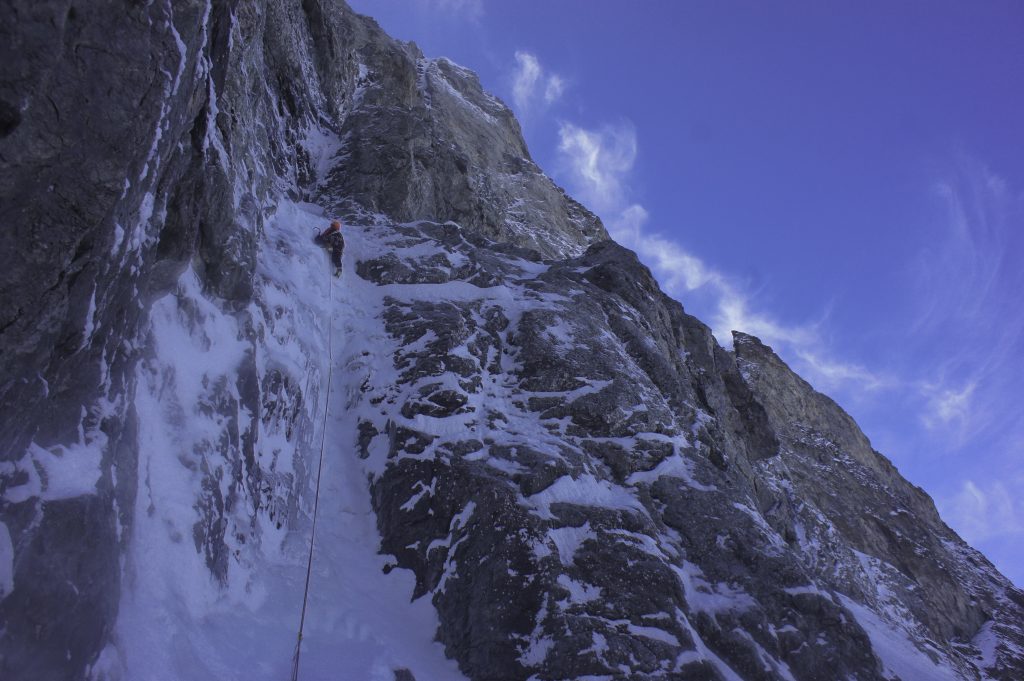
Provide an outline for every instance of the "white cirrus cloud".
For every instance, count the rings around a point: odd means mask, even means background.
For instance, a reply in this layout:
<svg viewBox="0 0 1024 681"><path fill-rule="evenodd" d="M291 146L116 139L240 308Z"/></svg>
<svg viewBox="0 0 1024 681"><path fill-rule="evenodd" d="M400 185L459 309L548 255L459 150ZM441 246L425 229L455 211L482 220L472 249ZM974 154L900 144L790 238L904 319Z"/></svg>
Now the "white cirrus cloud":
<svg viewBox="0 0 1024 681"><path fill-rule="evenodd" d="M438 11L459 16L474 22L478 21L482 16L484 11L483 0L417 0L421 7L428 10Z"/></svg>
<svg viewBox="0 0 1024 681"><path fill-rule="evenodd" d="M1024 508L1020 508L1020 490L1011 490L1011 486L1002 481L993 481L986 483L979 483L968 478L953 496L941 502L941 513L968 543L981 543L998 536L1017 535L1024 534Z"/></svg>
<svg viewBox="0 0 1024 681"><path fill-rule="evenodd" d="M801 363L801 368L814 382L817 387L824 390L844 386L857 386L861 391L874 392L882 389L899 387L902 383L894 378L869 369L857 364L826 357L806 349L799 349L795 352Z"/></svg>
<svg viewBox="0 0 1024 681"><path fill-rule="evenodd" d="M971 462L987 461L990 467L960 478L969 478L952 495L938 501L943 515L965 539L982 547L1011 574L1022 554L1011 547L1024 535L1024 425L1019 416L1020 377L1024 375L1024 309L1019 302L1024 283L1024 194L1013 192L1006 182L979 164L966 164L959 175L936 186L944 213L905 290L921 311L918 320L908 319L905 331L887 340L892 350L885 373L833 356L821 323L789 324L759 308L744 283L705 262L677 241L649 229L650 212L634 198L630 183L638 152L637 133L629 122L590 128L564 121L559 126L560 175L579 199L601 216L613 238L637 252L669 294L701 309L721 343L730 344L729 330L736 329L755 335L771 345L815 386L861 403L877 424L903 434L894 441L950 465L950 474L957 475L957 459L942 458L971 446ZM879 413L892 405L896 418Z"/></svg>
<svg viewBox="0 0 1024 681"><path fill-rule="evenodd" d="M933 188L942 209L931 239L912 265L912 283L921 311L913 327L914 334L938 342L941 357L919 389L928 406L921 419L930 430L943 429L962 444L984 432L1007 431L1007 439L1024 435L1020 420L999 418L1008 399L1019 393L1019 377L1024 371L1024 308L1019 304L1024 278L1024 196L1011 190L1007 182L984 164L960 154L953 170Z"/></svg>
<svg viewBox="0 0 1024 681"><path fill-rule="evenodd" d="M637 154L636 130L628 123L591 130L564 121L559 128L559 153L563 168L568 172L576 190L580 193L583 199L599 213L607 213L610 220L614 220L614 214L632 207L627 204L627 188L625 182L634 165ZM635 221L640 215L635 209L632 216ZM633 223L632 227L638 231L642 225Z"/></svg>
<svg viewBox="0 0 1024 681"><path fill-rule="evenodd" d="M559 149L562 169L570 178L572 189L602 217L612 237L638 254L652 269L667 292L678 297L697 291L713 299L712 327L719 341L727 345L731 343L731 330L740 330L757 336L769 344L787 344L799 347L813 345L818 338L814 326L788 326L755 309L740 285L731 278L715 269L671 239L647 230L648 212L643 206L630 200L629 176L635 164L638 148L635 128L628 122L589 129L564 121L559 128Z"/></svg>
<svg viewBox="0 0 1024 681"><path fill-rule="evenodd" d="M532 110L539 100L545 105L551 105L561 97L566 87L565 80L557 74L548 73L534 54L524 51L516 51L514 57L516 63L512 79L512 87L513 101L518 111L522 114Z"/></svg>
<svg viewBox="0 0 1024 681"><path fill-rule="evenodd" d="M922 384L921 389L927 403L927 408L921 417L926 426L932 429L943 428L955 428L963 431L971 421L973 408L972 397L977 387L977 383L971 382L959 388L950 388L942 385Z"/></svg>
<svg viewBox="0 0 1024 681"><path fill-rule="evenodd" d="M548 77L544 92L544 97L545 103L550 104L559 99L563 93L566 85L564 79L560 76L555 74Z"/></svg>

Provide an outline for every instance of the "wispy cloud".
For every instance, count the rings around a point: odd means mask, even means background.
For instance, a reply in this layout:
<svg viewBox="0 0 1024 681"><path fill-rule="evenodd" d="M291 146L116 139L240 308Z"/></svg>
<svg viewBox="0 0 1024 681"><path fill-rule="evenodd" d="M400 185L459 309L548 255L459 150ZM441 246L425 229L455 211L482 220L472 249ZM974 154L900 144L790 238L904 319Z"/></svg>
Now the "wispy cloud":
<svg viewBox="0 0 1024 681"><path fill-rule="evenodd" d="M559 129L561 172L571 190L602 217L613 238L637 252L667 292L692 306L699 300L718 340L728 344L732 328L752 333L772 346L816 387L862 407L876 425L888 429L887 440L908 450L891 452L898 458L920 451L933 469L940 460L952 471L965 469L948 457L970 450L973 462L987 461L988 467L971 466L972 474L951 496L937 500L944 517L967 540L981 547L1012 576L1019 555L1009 549L1024 531L1024 439L1024 421L1020 417L1020 380L1024 373L1024 311L1019 302L1024 283L1024 198L982 165L966 163L954 177L935 186L943 211L931 241L915 265L913 281L904 291L921 311L918 320L909 319L904 333L887 339L885 371L842 359L830 348L825 320L789 325L761 308L743 282L708 264L677 241L649 229L650 212L636 199L630 184L639 149L635 129L628 121L592 129L562 121Z"/></svg>
<svg viewBox="0 0 1024 681"><path fill-rule="evenodd" d="M786 325L755 309L741 285L687 250L677 242L647 229L649 214L641 204L632 201L628 180L636 161L638 146L635 128L628 121L591 130L563 121L559 131L560 141L559 148L563 169L571 180L573 190L603 218L613 238L637 252L643 261L650 266L667 292L678 297L696 291L711 298L714 310L711 325L720 342L731 344L731 330L740 330L753 334L772 344L788 344L799 347L813 345L818 337L814 325L798 326Z"/></svg>
<svg viewBox="0 0 1024 681"><path fill-rule="evenodd" d="M974 381L958 389L954 389L943 386L925 383L920 386L927 402L927 407L922 415L922 419L927 427L934 429L956 429L962 432L966 430L972 419L972 397L977 385Z"/></svg>
<svg viewBox="0 0 1024 681"><path fill-rule="evenodd" d="M945 429L961 443L991 427L1005 428L1007 424L993 424L993 416L1002 413L1001 405L1019 389L1018 377L1024 369L1024 311L1019 304L1024 285L1024 197L1011 191L1005 180L977 161L961 155L955 169L933 187L942 207L942 217L936 221L934 237L913 264L913 282L921 310L912 331L921 337L941 339L943 353L920 388L928 404L921 420L931 429Z"/></svg>
<svg viewBox="0 0 1024 681"><path fill-rule="evenodd" d="M934 239L920 254L915 263L917 283L932 303L923 308L917 323L918 329L929 330L953 320L969 322L972 327L987 331L994 326L1001 326L1002 316L992 317L990 308L1008 283L1024 281L1024 270L1008 258L1013 241L1019 247L1021 242L1012 223L1021 219L1021 196L1012 194L1005 180L977 161L961 155L955 168L933 186L944 213L935 224ZM1016 322L1014 330L1020 331L1020 321Z"/></svg>
<svg viewBox="0 0 1024 681"><path fill-rule="evenodd" d="M1024 279L1024 196L984 164L962 154L934 189L941 210L930 241L913 265L911 284L921 311L911 328L928 374L918 382L922 423L935 446L933 455L953 470L968 470L970 476L954 493L937 501L944 518L967 540L983 550L1012 577L1021 580L1019 545L1024 531L1024 431L1020 400L1024 361L1024 310L1020 303Z"/></svg>
<svg viewBox="0 0 1024 681"><path fill-rule="evenodd" d="M590 130L564 121L559 128L559 152L564 166L583 198L599 212L614 212L626 209L626 180L635 163L637 152L637 141L634 127L628 123L606 126L596 130Z"/></svg>
<svg viewBox="0 0 1024 681"><path fill-rule="evenodd" d="M941 504L941 513L967 542L974 544L982 543L993 538L1024 534L1024 508L1019 500L1024 489L1011 489L1011 486L1001 481L994 481L986 484L967 479L955 494Z"/></svg>
<svg viewBox="0 0 1024 681"><path fill-rule="evenodd" d="M564 79L556 74L554 74L548 77L544 92L544 97L545 103L550 104L559 99L562 95L566 86Z"/></svg>
<svg viewBox="0 0 1024 681"><path fill-rule="evenodd" d="M687 301L702 298L711 311L705 315L719 341L728 346L734 328L757 336L780 352L798 371L822 391L838 391L849 400L878 400L878 391L890 391L890 397L915 405L923 425L962 442L990 422L993 414L1003 413L996 402L1009 394L995 383L1015 380L1024 370L1024 313L1006 319L1007 310L1020 310L1020 305L1005 297L1024 291L1024 270L1008 256L1008 225L1020 202L1010 194L1004 181L977 165L961 180L938 184L936 191L946 205L946 222L916 267L918 282L925 293L920 299L923 312L911 333L927 338L954 339L955 352L922 366L904 366L897 373L885 372L833 356L822 333L821 322L786 323L758 307L743 282L709 265L676 241L648 229L649 212L634 200L629 183L638 153L636 129L628 122L591 129L563 121L559 129L561 168L574 192L603 218L613 238L637 252L669 294Z"/></svg>
<svg viewBox="0 0 1024 681"><path fill-rule="evenodd" d="M840 361L833 358L828 358L806 349L797 349L796 354L802 362L804 371L812 378L819 389L828 390L845 386L857 386L859 390L873 392L886 388L898 387L901 383L896 379L854 363Z"/></svg>
<svg viewBox="0 0 1024 681"><path fill-rule="evenodd" d="M417 0L421 7L430 10L438 11L459 16L474 22L479 21L483 14L484 10L484 5L483 0Z"/></svg>
<svg viewBox="0 0 1024 681"><path fill-rule="evenodd" d="M515 67L512 80L513 101L517 109L521 114L529 112L538 102L548 106L558 100L562 95L566 86L565 80L557 74L548 73L534 54L518 50L515 54Z"/></svg>
<svg viewBox="0 0 1024 681"><path fill-rule="evenodd" d="M513 78L513 98L517 109L524 110L528 108L535 93L542 71L539 61L534 55L524 52L515 52L516 68Z"/></svg>
<svg viewBox="0 0 1024 681"><path fill-rule="evenodd" d="M734 279L711 267L675 242L660 235L643 231L639 225L628 225L630 229L623 229L623 220L612 222L611 229L613 237L634 250L657 273L666 291L675 296L696 292L712 297L714 309L709 322L717 338L724 344L731 345L731 330L737 330L752 334L774 346L809 347L816 344L818 337L815 325L787 325L756 309L747 294Z"/></svg>

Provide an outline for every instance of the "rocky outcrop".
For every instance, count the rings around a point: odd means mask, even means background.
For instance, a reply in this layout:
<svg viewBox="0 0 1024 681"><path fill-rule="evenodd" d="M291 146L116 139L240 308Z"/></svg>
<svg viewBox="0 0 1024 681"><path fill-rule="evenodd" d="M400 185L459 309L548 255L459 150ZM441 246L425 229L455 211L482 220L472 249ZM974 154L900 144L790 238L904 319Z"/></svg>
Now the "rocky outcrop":
<svg viewBox="0 0 1024 681"><path fill-rule="evenodd" d="M665 296L633 254L610 242L597 243L577 258L545 262L520 251L496 258L491 244L466 238L450 226L426 225L396 229L383 257L362 263L360 274L384 287L397 280L418 285L407 299L389 295L383 318L398 382L364 381L369 408L360 423L361 451L381 473L372 483L384 550L417 575L417 595L431 596L441 617L440 638L472 679L617 677L731 679L823 678L884 679L904 668L879 647L879 637L905 637L910 664L935 678L1010 677L1020 665L1020 594L940 521L928 497L898 476L839 407L801 380L755 338L737 334L734 354L721 350L706 327ZM992 668L982 672L972 638L990 620L1000 621L1006 643ZM469 300L456 299L458 282L475 282L480 291ZM442 276L424 263L465 263Z"/></svg>
<svg viewBox="0 0 1024 681"><path fill-rule="evenodd" d="M1021 592L1008 584L982 555L965 544L940 518L928 494L904 479L888 459L873 449L852 418L828 397L817 392L796 374L769 348L753 337L734 331L734 349L741 372L761 404L765 405L772 427L783 444L778 459L765 469L765 478L777 493L785 490L785 498L769 519L779 531L793 533L810 565L835 564L823 574L834 589L883 610L896 607L916 621L925 640L946 641L955 648L972 639L987 621L1006 622L1007 657L989 672L994 678L1012 678L1020 662L1024 631L1021 627ZM868 573L889 573L885 580L867 579L835 555L853 550Z"/></svg>
<svg viewBox="0 0 1024 681"><path fill-rule="evenodd" d="M550 257L579 252L588 243L608 237L599 220L550 181L531 160L512 112L499 100L483 91L476 75L444 59L426 60L413 44L392 53L390 63L364 67L359 104L346 118L341 131L347 163L328 179L331 189L344 200L337 208L342 211L351 204L404 221L428 218L439 222L454 221L466 229L495 239L529 246ZM395 93L401 94L400 106L396 106Z"/></svg>
<svg viewBox="0 0 1024 681"><path fill-rule="evenodd" d="M171 286L174 269L164 259L191 257L192 246L179 233L196 229L173 219L185 203L201 204L203 197L181 196L174 188L196 184L193 146L177 147L202 111L199 81L202 5L179 3L174 24L169 6L133 7L122 13L52 1L3 5L0 95L7 120L0 143L0 218L5 226L0 239L0 352L6 357L0 372L0 518L11 538L13 556L7 556L13 587L0 604L0 674L7 678L63 679L80 676L110 636L120 594L120 554L130 528L135 497L136 425L131 400L134 368L140 355L147 297Z"/></svg>
<svg viewBox="0 0 1024 681"><path fill-rule="evenodd" d="M506 106L483 93L474 75L447 62L425 60L415 47L396 42L340 3L154 3L119 10L55 1L4 4L0 84L0 216L5 226L0 239L0 350L5 358L0 374L0 518L12 540L13 556L3 556L16 587L0 604L3 676L30 669L36 679L81 675L110 634L121 588L119 554L130 538L138 491L139 436L132 396L137 392L140 362L151 353L149 303L177 289L182 272L190 269L225 314L241 314L239 333L250 347L248 368L210 388L201 409L225 421L224 437L204 444L216 456L181 455L201 472L196 495L200 518L189 533L217 580L226 581L232 535L258 542L255 518L292 509L307 475L301 461L295 479L260 461L258 442L281 428L300 438L306 413L295 408L308 372L320 368L316 358L290 376L255 361L275 319L259 289L260 235L280 196L299 198L315 193L321 162L342 153L349 172L335 179L350 209L386 209L398 217L456 219L479 231L529 242L547 253L580 248L605 234L597 219L562 193L530 161L516 123ZM284 397L292 414L283 423L269 413L268 390ZM59 588L35 575L50 574L58 563L75 577ZM70 601L81 600L80 616L55 624ZM54 484L58 469L74 470L75 485ZM231 520L231 508L253 508L249 520ZM182 314L196 322L195 302L183 305ZM378 160L394 166L379 174ZM259 314L244 320L254 303Z"/></svg>
<svg viewBox="0 0 1024 681"><path fill-rule="evenodd" d="M330 391L331 299L300 242L319 215L337 215L359 228L361 251L347 275L367 285L347 307L372 332L353 360L334 362L348 390L341 404L355 426L332 446L365 466L384 553L415 575L415 593L437 607L440 642L471 679L673 678L748 679L886 678L910 665L941 678L1015 678L1024 673L1023 596L941 522L928 496L902 479L837 405L808 386L756 339L738 334L732 353L719 347L708 328L664 295L633 254L611 242L598 219L557 187L532 161L514 117L469 71L386 36L374 22L331 0L239 3L157 2L117 10L54 0L5 3L0 14L0 354L0 677L16 679L115 678L125 652L123 604L147 596L151 628L211 593L250 594L252 576L309 521L318 421Z"/></svg>

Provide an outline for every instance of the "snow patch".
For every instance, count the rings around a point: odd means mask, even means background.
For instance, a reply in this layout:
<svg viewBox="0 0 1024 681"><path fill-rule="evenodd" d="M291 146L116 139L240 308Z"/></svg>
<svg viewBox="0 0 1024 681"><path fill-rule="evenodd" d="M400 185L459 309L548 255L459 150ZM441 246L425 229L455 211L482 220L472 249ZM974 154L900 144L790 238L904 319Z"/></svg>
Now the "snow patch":
<svg viewBox="0 0 1024 681"><path fill-rule="evenodd" d="M581 527L566 527L549 529L547 533L557 549L558 555L562 565L568 567L573 564L576 551L588 540L596 539L596 534L592 531L588 520Z"/></svg>
<svg viewBox="0 0 1024 681"><path fill-rule="evenodd" d="M979 649L981 654L978 663L981 668L987 669L995 666L997 658L996 653L996 649L999 642L998 638L993 629L994 621L990 620L984 624L972 640L972 644Z"/></svg>
<svg viewBox="0 0 1024 681"><path fill-rule="evenodd" d="M915 646L906 633L900 628L884 621L878 615L868 608L839 593L839 598L843 606L852 613L871 641L873 651L882 662L887 673L894 674L903 680L918 679L932 681L956 681L963 678L950 667L936 662Z"/></svg>
<svg viewBox="0 0 1024 681"><path fill-rule="evenodd" d="M626 490L606 480L600 480L591 474L585 474L577 478L567 475L561 477L546 489L526 498L528 504L534 508L540 517L547 519L554 519L551 509L552 504L562 503L583 506L603 507L609 509L646 513L645 509L636 498Z"/></svg>
<svg viewBox="0 0 1024 681"><path fill-rule="evenodd" d="M6 488L5 499L12 503L19 503L34 497L47 501L65 499L95 493L97 484L101 476L101 462L107 443L107 436L99 430L92 430L87 433L80 424L78 442L68 446L58 445L48 448L44 448L32 442L21 459L15 462L0 462L0 473L7 477L24 476L24 483ZM84 420L86 411L83 407L81 416Z"/></svg>
<svg viewBox="0 0 1024 681"><path fill-rule="evenodd" d="M706 485L698 482L694 476L692 462L685 458L677 451L660 462L652 469L648 471L639 471L630 475L627 480L627 484L631 485L642 484L652 484L662 477L669 477L683 480L691 488L698 491L717 491L717 487L713 485Z"/></svg>
<svg viewBox="0 0 1024 681"><path fill-rule="evenodd" d="M184 272L176 292L153 304L151 353L136 375L140 454L137 505L114 648L105 650L95 668L114 678L150 678L154 668L167 677L187 681L214 678L229 681L288 677L301 608L310 536L309 516L313 505L312 484L328 387L332 396L326 422L326 440L332 448L325 458L299 678L335 678L341 668L352 678L393 680L395 669L409 668L417 678L456 681L465 679L433 638L439 619L429 597L411 601L416 579L383 556L366 478L385 465L387 436L375 437L367 461L353 455L357 420L372 406L361 401L363 381L377 373L392 381L391 350L379 319L384 292L353 275L355 259L369 259L383 248L370 228L347 226L344 276L339 281L329 278L329 259L311 241L309 226L323 220L320 207L282 200L261 234L255 302L243 311L224 310L206 297L193 271ZM259 419L254 455L269 480L286 486L279 492L295 504L283 529L275 527L241 487L226 520L233 525L224 536L229 557L227 585L216 583L192 536L202 517L197 508L202 472L229 464L222 440L233 432L222 406L240 401L241 368L254 366L261 377L276 369L302 395L301 403L283 404L280 412L301 414L294 433ZM234 473L206 477L226 499ZM462 526L473 512L470 504L452 521L452 531ZM240 406L235 412L240 429L255 417ZM328 386L328 338L333 350L334 370ZM243 544L233 538L236 530L253 538Z"/></svg>
<svg viewBox="0 0 1024 681"><path fill-rule="evenodd" d="M717 583L712 583L707 580L699 567L691 562L683 561L680 566L670 565L684 589L686 601L693 610L713 614L730 611L744 611L756 607L757 603L750 595L723 582Z"/></svg>
<svg viewBox="0 0 1024 681"><path fill-rule="evenodd" d="M561 573L557 580L558 584L569 592L568 604L581 604L597 600L601 597L602 591L601 587L576 581L567 575Z"/></svg>

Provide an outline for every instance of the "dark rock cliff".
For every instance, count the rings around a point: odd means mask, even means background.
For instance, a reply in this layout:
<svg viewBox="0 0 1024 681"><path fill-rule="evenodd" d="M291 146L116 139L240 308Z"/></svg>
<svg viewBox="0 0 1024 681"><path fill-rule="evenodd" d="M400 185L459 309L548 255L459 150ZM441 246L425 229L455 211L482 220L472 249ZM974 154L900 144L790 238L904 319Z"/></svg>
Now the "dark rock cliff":
<svg viewBox="0 0 1024 681"><path fill-rule="evenodd" d="M156 531L197 561L177 570L202 572L218 590L235 589L284 536L308 523L316 418L325 403L329 328L306 297L304 256L279 226L302 205L364 227L353 276L377 292L350 303L377 333L339 373L355 387L344 404L355 426L332 443L338 454L365 462L383 552L415 575L415 597L431 599L441 623L437 636L468 678L883 679L902 672L879 636L904 640L903 658L935 666L934 678L1013 679L1024 675L1024 596L941 522L928 495L906 482L835 403L812 389L756 338L737 334L732 353L719 346L708 329L665 295L633 254L610 242L599 220L550 181L531 160L514 116L470 71L394 40L339 1L80 4L65 1L0 4L0 456L0 677L15 679L114 678L120 608L146 581L148 543Z"/></svg>
<svg viewBox="0 0 1024 681"><path fill-rule="evenodd" d="M928 496L902 479L837 405L807 385L757 339L737 333L734 354L720 349L707 327L665 296L633 254L610 242L597 243L577 258L516 267L487 253L493 246L465 239L452 228L420 228L390 240L389 256L364 264L363 276L384 286L400 272L411 282L441 286L448 280L408 256L429 244L471 262L450 277L512 292L513 300L436 303L388 297L383 323L395 344L396 383L366 382L368 401L387 407L360 421L364 457L384 456L372 488L385 550L417 574L417 594L431 594L441 616L440 638L473 679L629 677L722 679L913 678L877 646L896 631L928 652L914 669L925 678L977 678L980 654L970 641L992 620L1005 640L1000 659L983 673L992 678L1013 678L1020 666L1020 593L941 522ZM461 428L444 427L433 419L459 423Z"/></svg>

